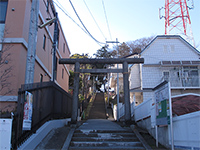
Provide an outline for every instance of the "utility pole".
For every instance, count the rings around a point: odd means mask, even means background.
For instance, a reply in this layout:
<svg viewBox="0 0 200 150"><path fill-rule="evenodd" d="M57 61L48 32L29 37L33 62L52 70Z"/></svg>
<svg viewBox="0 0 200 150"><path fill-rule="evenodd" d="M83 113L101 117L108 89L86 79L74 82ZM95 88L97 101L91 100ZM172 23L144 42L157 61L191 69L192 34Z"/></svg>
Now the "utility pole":
<svg viewBox="0 0 200 150"><path fill-rule="evenodd" d="M56 17L54 24L54 32L53 47L53 78L52 79L54 83L56 79L56 62L57 64L56 59L56 54L57 48L58 34L58 30L57 15L57 11L55 14L55 19Z"/></svg>
<svg viewBox="0 0 200 150"><path fill-rule="evenodd" d="M32 0L31 11L30 19L29 30L28 45L27 56L26 65L25 80L25 84L29 84L34 82L34 75L35 61L36 51L37 39L38 23L39 5L39 0Z"/></svg>
<svg viewBox="0 0 200 150"><path fill-rule="evenodd" d="M117 121L119 121L119 73L117 73ZM117 47L117 58L119 58L119 50L118 43L119 43L117 38L116 37L116 41L106 41L106 43L116 43L116 47L117 45L116 49ZM119 67L117 63L117 65L117 70Z"/></svg>
<svg viewBox="0 0 200 150"><path fill-rule="evenodd" d="M54 16L54 18L50 20L43 25L42 24L41 28L53 22L54 20L54 33L53 44L52 48L53 46L53 50L52 63L52 77L51 79L54 83L56 79L56 71L57 73L56 66L56 54L57 50L58 38L59 34L58 36L59 32L58 34L58 15L53 5L53 1L51 0L47 0L50 5L52 12Z"/></svg>

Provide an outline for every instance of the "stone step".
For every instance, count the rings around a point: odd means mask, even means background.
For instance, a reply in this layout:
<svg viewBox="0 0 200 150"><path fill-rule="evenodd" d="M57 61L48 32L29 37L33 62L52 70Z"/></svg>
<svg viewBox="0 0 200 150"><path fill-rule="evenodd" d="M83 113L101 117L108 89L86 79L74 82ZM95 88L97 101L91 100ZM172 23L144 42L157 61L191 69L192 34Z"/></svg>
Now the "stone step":
<svg viewBox="0 0 200 150"><path fill-rule="evenodd" d="M123 141L121 142L117 141L119 142L113 141L105 141L95 142L91 141L85 142L77 141L73 141L70 143L70 147L141 147L141 148L143 147L141 143L141 142L138 141L134 142L127 142Z"/></svg>
<svg viewBox="0 0 200 150"><path fill-rule="evenodd" d="M128 141L126 142L133 141L131 142L136 141L140 141L136 138L138 137L106 137L108 138L104 137L106 138L98 137L74 137L73 136L72 141L83 141L81 142L87 141L85 142L90 141L114 141L118 142L123 141Z"/></svg>
<svg viewBox="0 0 200 150"><path fill-rule="evenodd" d="M73 137L99 137L103 138L114 137L122 137L120 138L127 137L135 137L135 134L133 133L74 133Z"/></svg>
<svg viewBox="0 0 200 150"><path fill-rule="evenodd" d="M133 132L129 130L75 130L70 145L69 150L92 150L90 149L99 150L110 150L114 149L119 150L126 150L144 149L143 145L142 144Z"/></svg>
<svg viewBox="0 0 200 150"><path fill-rule="evenodd" d="M132 147L116 146L118 147L111 146L113 147L69 147L69 150L145 150L145 148L141 147L135 147L137 146L133 147Z"/></svg>
<svg viewBox="0 0 200 150"><path fill-rule="evenodd" d="M124 130L77 130L73 133L132 133L132 130L126 130L128 129Z"/></svg>

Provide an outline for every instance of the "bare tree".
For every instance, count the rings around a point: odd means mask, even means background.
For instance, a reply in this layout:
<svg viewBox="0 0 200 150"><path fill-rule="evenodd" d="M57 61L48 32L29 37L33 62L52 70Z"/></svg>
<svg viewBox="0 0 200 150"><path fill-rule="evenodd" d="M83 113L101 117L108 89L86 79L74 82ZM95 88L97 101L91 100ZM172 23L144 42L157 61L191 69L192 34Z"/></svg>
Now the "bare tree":
<svg viewBox="0 0 200 150"><path fill-rule="evenodd" d="M155 36L150 36L152 37L146 37L138 39L134 41L131 41L125 43L131 48L131 53L141 53L142 50L151 42L154 37Z"/></svg>
<svg viewBox="0 0 200 150"><path fill-rule="evenodd" d="M11 59L11 52L9 51L13 46L14 45L7 44L2 44L2 50L0 52L0 92L2 96L2 94L4 95L11 94L13 90L14 89L10 88L11 83L10 78L13 76L12 71L13 66L10 65ZM1 42L3 43L3 41Z"/></svg>
<svg viewBox="0 0 200 150"><path fill-rule="evenodd" d="M13 44L6 44L4 38L3 39L3 34L1 34L0 45L1 43L0 52L0 97L7 96L5 95L10 95L12 94L14 90L11 85L11 78L14 76L12 72L13 70L13 64L11 64L12 59L11 58L11 49L13 46ZM1 108L1 111L4 110L12 106L8 105L3 108ZM4 31L4 35L8 34L8 30L6 28Z"/></svg>
<svg viewBox="0 0 200 150"><path fill-rule="evenodd" d="M138 39L134 41L124 42L122 43L118 46L119 50L119 57L123 57L134 53L141 53L141 52L150 42L154 37L155 36L150 36L152 37L146 37L139 39ZM112 51L111 54L114 57L118 56L117 55L117 47L115 46Z"/></svg>

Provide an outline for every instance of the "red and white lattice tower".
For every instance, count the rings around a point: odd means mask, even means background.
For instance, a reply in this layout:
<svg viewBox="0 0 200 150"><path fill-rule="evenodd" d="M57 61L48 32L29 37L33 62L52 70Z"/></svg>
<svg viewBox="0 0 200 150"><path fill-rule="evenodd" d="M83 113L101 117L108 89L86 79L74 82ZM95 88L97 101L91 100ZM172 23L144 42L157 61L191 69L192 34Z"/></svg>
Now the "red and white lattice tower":
<svg viewBox="0 0 200 150"><path fill-rule="evenodd" d="M165 0L165 34L167 35L172 34L176 34L180 35L190 43L194 46L195 46L193 35L191 27L191 22L189 14L189 8L187 4L186 0ZM193 6L193 1L192 3L192 8Z"/></svg>

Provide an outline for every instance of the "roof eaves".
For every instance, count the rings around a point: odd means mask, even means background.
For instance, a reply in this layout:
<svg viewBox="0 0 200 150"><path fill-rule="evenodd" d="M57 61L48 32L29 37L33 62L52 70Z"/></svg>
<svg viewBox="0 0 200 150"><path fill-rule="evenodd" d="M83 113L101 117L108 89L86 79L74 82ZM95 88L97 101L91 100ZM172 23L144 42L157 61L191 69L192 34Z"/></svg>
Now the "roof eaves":
<svg viewBox="0 0 200 150"><path fill-rule="evenodd" d="M184 42L198 54L200 55L200 52L188 42L183 38L179 35L157 35L146 47L142 50L140 54L142 54L154 41L158 38L171 38L169 37L174 38L172 37L176 38L179 38Z"/></svg>
<svg viewBox="0 0 200 150"><path fill-rule="evenodd" d="M153 43L157 38L159 36L156 36L145 48L141 51L140 55Z"/></svg>
<svg viewBox="0 0 200 150"><path fill-rule="evenodd" d="M134 55L138 55L140 53L135 52L134 53L124 56L121 58L126 58Z"/></svg>

